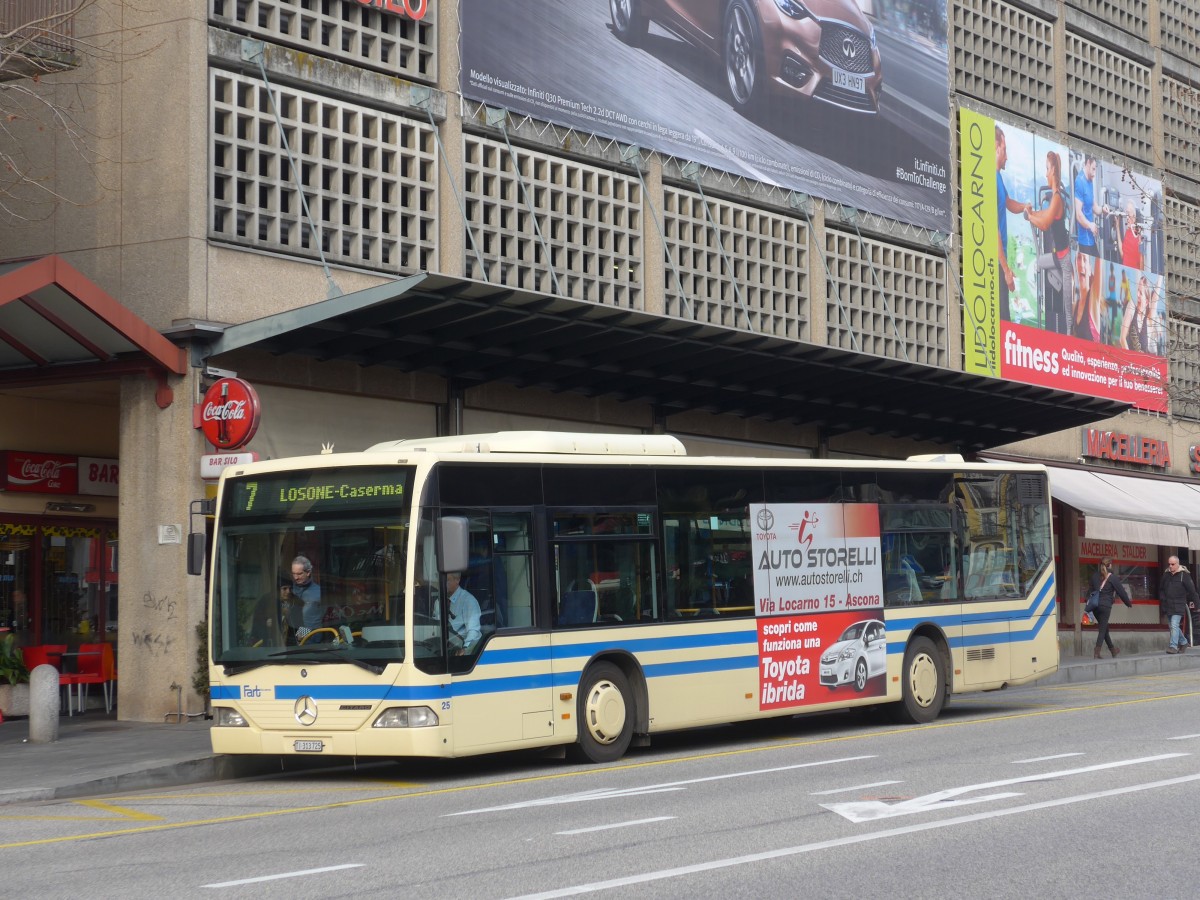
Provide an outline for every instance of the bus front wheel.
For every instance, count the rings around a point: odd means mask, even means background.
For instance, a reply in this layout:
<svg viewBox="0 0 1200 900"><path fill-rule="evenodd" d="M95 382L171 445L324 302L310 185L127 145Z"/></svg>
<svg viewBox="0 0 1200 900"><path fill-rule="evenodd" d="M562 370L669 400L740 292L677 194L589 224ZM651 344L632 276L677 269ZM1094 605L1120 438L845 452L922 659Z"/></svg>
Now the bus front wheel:
<svg viewBox="0 0 1200 900"><path fill-rule="evenodd" d="M946 692L946 677L944 657L931 639L919 636L909 644L905 654L902 672L902 699L894 707L897 720L917 724L925 724L935 720L945 704Z"/></svg>
<svg viewBox="0 0 1200 900"><path fill-rule="evenodd" d="M635 712L628 680L622 671L612 663L600 662L588 668L581 683L577 703L579 737L572 756L583 761L598 763L611 762L621 758L631 743Z"/></svg>

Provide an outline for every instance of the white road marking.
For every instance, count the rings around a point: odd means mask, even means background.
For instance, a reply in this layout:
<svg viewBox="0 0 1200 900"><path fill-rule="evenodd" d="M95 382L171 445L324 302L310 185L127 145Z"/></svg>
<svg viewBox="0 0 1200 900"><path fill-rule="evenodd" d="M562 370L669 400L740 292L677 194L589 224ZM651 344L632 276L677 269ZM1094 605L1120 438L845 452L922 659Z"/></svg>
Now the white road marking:
<svg viewBox="0 0 1200 900"><path fill-rule="evenodd" d="M1081 752L1072 752L1048 756L1040 757L1013 761L1013 764L1026 764L1085 755Z"/></svg>
<svg viewBox="0 0 1200 900"><path fill-rule="evenodd" d="M366 864L344 864L340 865L311 869L225 882L201 885L206 888L216 888L231 887L296 877L361 867Z"/></svg>
<svg viewBox="0 0 1200 900"><path fill-rule="evenodd" d="M861 834L731 858L563 888L517 897L511 900L549 900L641 884L758 862L788 857L811 852L981 821L1130 793L1177 785L1200 780L1199 773L1192 775L1107 790L997 810L993 810L936 821L910 825L865 834Z"/></svg>
<svg viewBox="0 0 1200 900"><path fill-rule="evenodd" d="M457 812L442 815L448 817L480 813L512 810L533 807L600 800L679 790L688 785L809 768L872 759L873 754L851 757L712 776L643 787L613 790L603 789L520 802L512 804Z"/></svg>
<svg viewBox="0 0 1200 900"><path fill-rule="evenodd" d="M633 826L671 820L675 819L675 816L663 816L612 824L596 826L557 832L556 835L573 835Z"/></svg>
<svg viewBox="0 0 1200 900"><path fill-rule="evenodd" d="M1055 779L1062 777L1130 766L1189 755L1185 753L1172 753L1154 756L1001 780L953 788L891 804L880 801L855 801L837 804L821 804L825 808L840 815L852 822L859 823L897 816L914 814L1020 796L1020 792L1004 792L963 799L951 799L968 792Z"/></svg>
<svg viewBox="0 0 1200 900"><path fill-rule="evenodd" d="M871 788L904 783L898 780L896 781L883 781L854 786L814 792L810 792L810 796L819 796L863 790Z"/></svg>
<svg viewBox="0 0 1200 900"><path fill-rule="evenodd" d="M1200 738L1200 734L1191 734L1187 735L1184 735L1167 738L1167 740L1186 740L1191 739Z"/></svg>

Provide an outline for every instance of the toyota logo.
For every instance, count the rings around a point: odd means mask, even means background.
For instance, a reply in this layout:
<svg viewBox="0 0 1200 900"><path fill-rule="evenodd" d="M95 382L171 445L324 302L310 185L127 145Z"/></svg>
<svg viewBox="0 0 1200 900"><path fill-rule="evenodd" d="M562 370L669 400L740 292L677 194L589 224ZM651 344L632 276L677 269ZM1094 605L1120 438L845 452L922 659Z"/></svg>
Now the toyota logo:
<svg viewBox="0 0 1200 900"><path fill-rule="evenodd" d="M314 724L317 719L318 713L318 709L316 701L310 696L306 695L300 697L295 701L293 710L295 719L302 725L307 726Z"/></svg>
<svg viewBox="0 0 1200 900"><path fill-rule="evenodd" d="M756 519L759 529L763 531L768 531L774 526L774 515L769 509L765 508L758 511Z"/></svg>
<svg viewBox="0 0 1200 900"><path fill-rule="evenodd" d="M846 59L854 59L857 52L857 48L855 42L849 37L843 38L842 47L842 51Z"/></svg>

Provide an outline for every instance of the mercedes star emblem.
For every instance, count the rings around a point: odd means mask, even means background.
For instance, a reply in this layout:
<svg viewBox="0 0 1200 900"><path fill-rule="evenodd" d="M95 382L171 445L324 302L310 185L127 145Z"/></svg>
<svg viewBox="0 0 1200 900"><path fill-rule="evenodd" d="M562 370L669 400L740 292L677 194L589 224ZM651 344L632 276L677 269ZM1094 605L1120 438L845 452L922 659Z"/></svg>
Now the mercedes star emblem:
<svg viewBox="0 0 1200 900"><path fill-rule="evenodd" d="M294 717L301 725L310 726L315 723L318 715L318 709L316 701L310 696L304 695L296 700L294 704Z"/></svg>

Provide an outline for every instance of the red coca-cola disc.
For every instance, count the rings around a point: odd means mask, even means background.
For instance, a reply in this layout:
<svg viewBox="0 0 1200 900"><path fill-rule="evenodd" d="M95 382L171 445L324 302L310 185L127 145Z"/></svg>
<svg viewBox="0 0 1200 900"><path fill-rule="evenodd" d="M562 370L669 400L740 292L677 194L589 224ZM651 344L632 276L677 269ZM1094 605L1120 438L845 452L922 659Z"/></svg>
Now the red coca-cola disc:
<svg viewBox="0 0 1200 900"><path fill-rule="evenodd" d="M207 440L220 450L234 450L245 446L254 436L259 425L261 412L259 399L253 387L243 379L232 377L220 378L209 388L201 403L201 428Z"/></svg>

